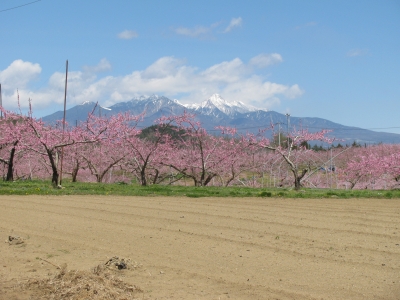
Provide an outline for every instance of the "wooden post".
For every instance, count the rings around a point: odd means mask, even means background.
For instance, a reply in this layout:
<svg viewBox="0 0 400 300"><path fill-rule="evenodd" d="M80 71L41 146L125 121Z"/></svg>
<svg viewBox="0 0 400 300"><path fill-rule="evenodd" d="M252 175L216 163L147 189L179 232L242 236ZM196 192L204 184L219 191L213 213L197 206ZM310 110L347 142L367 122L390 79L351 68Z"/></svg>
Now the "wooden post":
<svg viewBox="0 0 400 300"><path fill-rule="evenodd" d="M0 85L0 107L2 107L2 97L1 84ZM2 119L3 118L3 114L1 110L0 112L0 118Z"/></svg>
<svg viewBox="0 0 400 300"><path fill-rule="evenodd" d="M65 125L66 113L66 105L67 89L67 85L68 67L68 59L66 62L66 70L65 85L64 104L63 124L63 134L62 136L64 140ZM62 179L63 165L63 161L64 147L62 147L61 150L61 157L60 176L60 187L62 184Z"/></svg>

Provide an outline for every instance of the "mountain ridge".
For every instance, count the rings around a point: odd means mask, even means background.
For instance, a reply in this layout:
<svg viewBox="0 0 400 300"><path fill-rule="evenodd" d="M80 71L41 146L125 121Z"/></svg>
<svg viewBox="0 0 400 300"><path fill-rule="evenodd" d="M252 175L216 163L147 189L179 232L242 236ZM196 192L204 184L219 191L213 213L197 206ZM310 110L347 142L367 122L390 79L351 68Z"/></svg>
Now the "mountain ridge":
<svg viewBox="0 0 400 300"><path fill-rule="evenodd" d="M243 133L249 132L254 133L258 133L259 129L265 128L274 125L276 130L280 127L282 132L287 132L287 116L277 112L258 109L246 105L241 102L229 102L224 99L218 94L214 94L208 99L197 105L186 105L182 104L177 100L172 100L164 96L153 95L136 97L126 102L120 102L108 107L103 107L93 102L85 102L68 109L66 115L66 121L70 124L75 125L82 121L86 120L88 114L92 112L97 115L105 116L109 116L120 113L129 112L134 115L145 114L141 127L147 127L153 125L155 120L163 116L170 115L178 115L182 114L186 111L196 115L196 119L201 122L203 127L209 131L214 131L215 126L227 126L237 128L238 132ZM347 126L321 118L315 117L298 117L290 116L290 127L305 128L311 132L315 132L323 129L334 130L326 135L337 138L343 144L347 144L355 142L363 144L390 143L400 143L400 134L380 132L369 130L351 126ZM42 118L45 123L52 123L63 118L63 112L59 111Z"/></svg>

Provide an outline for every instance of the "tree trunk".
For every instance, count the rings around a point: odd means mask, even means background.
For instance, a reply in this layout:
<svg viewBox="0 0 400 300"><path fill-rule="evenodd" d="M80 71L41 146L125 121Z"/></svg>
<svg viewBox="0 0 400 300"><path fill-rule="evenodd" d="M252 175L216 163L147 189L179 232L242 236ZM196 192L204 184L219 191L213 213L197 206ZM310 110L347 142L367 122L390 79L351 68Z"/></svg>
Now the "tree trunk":
<svg viewBox="0 0 400 300"><path fill-rule="evenodd" d="M143 169L141 169L140 175L141 185L143 186L147 186L147 181L144 167Z"/></svg>
<svg viewBox="0 0 400 300"><path fill-rule="evenodd" d="M299 177L295 175L295 183L294 181L295 185L295 190L300 190L301 186L300 180Z"/></svg>
<svg viewBox="0 0 400 300"><path fill-rule="evenodd" d="M303 170L301 174L302 175L298 175L298 174L297 170L292 170L293 173L295 178L295 190L300 190L301 186L302 188L301 179L304 177L308 170L307 169L303 169Z"/></svg>
<svg viewBox="0 0 400 300"><path fill-rule="evenodd" d="M11 152L10 153L10 158L9 158L6 178L6 181L13 181L13 176L14 166L13 161L15 153L15 148L12 148Z"/></svg>
<svg viewBox="0 0 400 300"><path fill-rule="evenodd" d="M209 174L205 180L204 179L203 186L207 186L210 181L217 175L215 174Z"/></svg>
<svg viewBox="0 0 400 300"><path fill-rule="evenodd" d="M48 149L46 149L48 155L52 170L52 183L54 187L57 187L58 183L59 176L56 164L53 157L52 151Z"/></svg>
<svg viewBox="0 0 400 300"><path fill-rule="evenodd" d="M157 168L155 171L155 173L153 183L154 184L156 184L159 176L159 172Z"/></svg>
<svg viewBox="0 0 400 300"><path fill-rule="evenodd" d="M13 148L11 149L10 156L8 162L8 167L7 172L6 181L13 181L14 163L14 159L16 150L15 146L16 147L19 141L17 141L13 144Z"/></svg>
<svg viewBox="0 0 400 300"><path fill-rule="evenodd" d="M72 171L72 182L77 182L77 177L79 169L80 164L77 160L77 164L76 165Z"/></svg>
<svg viewBox="0 0 400 300"><path fill-rule="evenodd" d="M15 152L15 148L13 148L10 153L10 159L8 165L6 179L6 181L13 181L13 167L14 167L13 163L13 159Z"/></svg>

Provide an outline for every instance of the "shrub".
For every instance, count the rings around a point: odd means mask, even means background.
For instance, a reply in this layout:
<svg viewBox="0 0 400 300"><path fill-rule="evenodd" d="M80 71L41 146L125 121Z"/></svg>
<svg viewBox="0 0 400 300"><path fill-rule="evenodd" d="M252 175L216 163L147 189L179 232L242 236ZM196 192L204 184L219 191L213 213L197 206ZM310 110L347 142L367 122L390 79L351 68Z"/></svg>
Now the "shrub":
<svg viewBox="0 0 400 300"><path fill-rule="evenodd" d="M271 192L263 191L259 194L259 197L272 197L272 193Z"/></svg>

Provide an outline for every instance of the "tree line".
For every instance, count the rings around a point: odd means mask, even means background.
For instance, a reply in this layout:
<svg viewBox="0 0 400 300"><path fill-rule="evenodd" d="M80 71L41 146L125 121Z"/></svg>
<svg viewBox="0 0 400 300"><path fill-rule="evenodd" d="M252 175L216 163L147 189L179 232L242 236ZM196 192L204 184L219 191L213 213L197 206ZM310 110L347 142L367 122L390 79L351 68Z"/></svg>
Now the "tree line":
<svg viewBox="0 0 400 300"><path fill-rule="evenodd" d="M347 146L331 146L329 151L314 148L309 145L310 141L318 141L332 145L333 139L327 137L328 130L312 133L305 129L292 128L291 132L285 136L274 134L272 139L268 139L265 133L274 127L267 128L258 134L239 134L234 128L218 127L219 135L210 135L195 118L193 114L186 113L176 116L166 116L159 119L154 125L142 130L138 129L144 115L135 116L128 113L107 117L101 117L89 114L86 120L75 126L70 126L59 121L54 125L45 124L30 113L26 116L2 109L3 117L0 121L0 158L3 180L10 181L30 178L49 179L55 187L61 185L63 178L74 182L79 181L110 182L134 180L144 186L152 184L186 184L188 180L194 186L218 185L223 186L234 185L292 187L298 190L302 187L335 188L397 188L400 180L400 153L398 145L380 145L369 147Z"/></svg>

